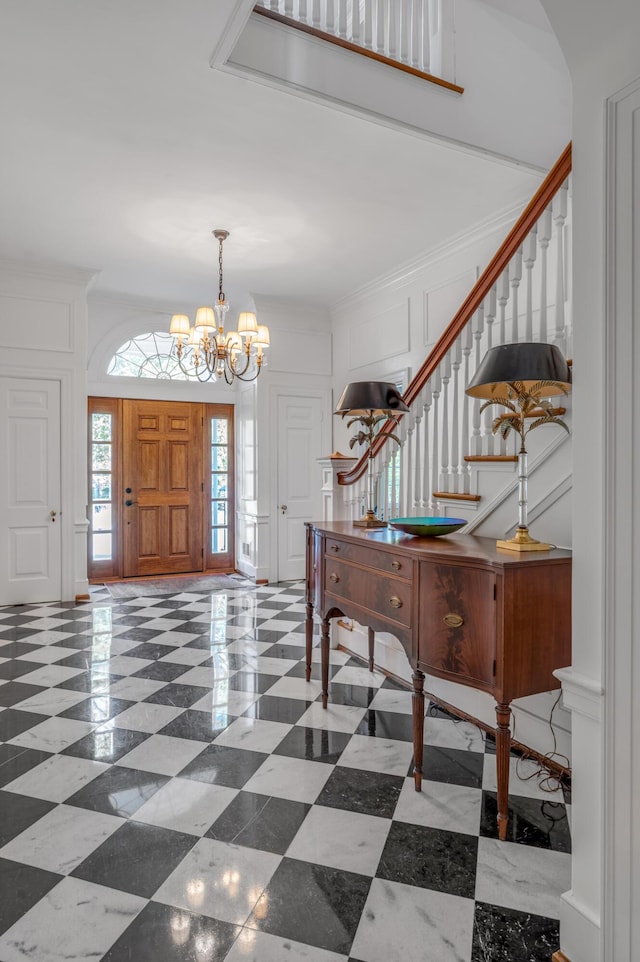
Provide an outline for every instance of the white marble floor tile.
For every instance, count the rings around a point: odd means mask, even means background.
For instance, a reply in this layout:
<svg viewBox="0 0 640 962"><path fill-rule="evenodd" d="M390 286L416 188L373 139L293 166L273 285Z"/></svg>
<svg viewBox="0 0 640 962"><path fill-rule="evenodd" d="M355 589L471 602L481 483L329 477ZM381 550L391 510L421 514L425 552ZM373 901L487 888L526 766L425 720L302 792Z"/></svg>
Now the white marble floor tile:
<svg viewBox="0 0 640 962"><path fill-rule="evenodd" d="M476 899L498 905L551 918L558 919L561 905L560 896L571 887L571 858L570 854L481 837L479 841L476 886Z"/></svg>
<svg viewBox="0 0 640 962"><path fill-rule="evenodd" d="M284 675L296 665L299 660L264 656L260 655L256 658L251 660L250 664L240 669L242 671L257 672L273 675Z"/></svg>
<svg viewBox="0 0 640 962"><path fill-rule="evenodd" d="M484 752L484 736L482 730L472 723L462 720L456 721L444 718L426 716L424 723L424 743L431 746L479 752Z"/></svg>
<svg viewBox="0 0 640 962"><path fill-rule="evenodd" d="M291 729L291 725L283 723L251 718L240 717L231 723L227 729L215 738L215 744L261 752L270 753L276 748Z"/></svg>
<svg viewBox="0 0 640 962"><path fill-rule="evenodd" d="M321 693L321 682L313 680L307 682L304 678L300 678L289 676L280 677L269 689L269 694L287 698L296 698L310 701L314 701Z"/></svg>
<svg viewBox="0 0 640 962"><path fill-rule="evenodd" d="M32 712L49 716L58 714L84 701L89 697L89 693L55 688L48 688L31 696L18 703L15 707L21 710Z"/></svg>
<svg viewBox="0 0 640 962"><path fill-rule="evenodd" d="M52 687L70 679L82 673L83 669L57 665L53 664L47 664L37 667L36 663L33 662L35 670L25 675L21 676L21 680L28 684L38 685L48 687Z"/></svg>
<svg viewBox="0 0 640 962"><path fill-rule="evenodd" d="M5 790L54 802L63 802L82 787L110 767L108 764L88 759L64 755L54 755L44 761L5 786Z"/></svg>
<svg viewBox="0 0 640 962"><path fill-rule="evenodd" d="M143 732L154 733L167 725L185 710L181 707L140 702L126 709L112 720L113 727Z"/></svg>
<svg viewBox="0 0 640 962"><path fill-rule="evenodd" d="M154 895L154 901L236 924L243 924L249 916L280 862L281 856L202 837Z"/></svg>
<svg viewBox="0 0 640 962"><path fill-rule="evenodd" d="M265 651L272 647L273 642L262 642L251 639L244 639L240 639L232 642L226 646L229 653L234 654L242 654L250 657L260 655Z"/></svg>
<svg viewBox="0 0 640 962"><path fill-rule="evenodd" d="M230 951L225 958L225 962L283 962L286 958L286 962L348 962L348 956L331 952L317 947L270 935L255 929L244 928L234 943Z"/></svg>
<svg viewBox="0 0 640 962"><path fill-rule="evenodd" d="M393 739L374 738L369 736L354 735L340 757L338 764L345 767L374 771L403 776L407 775L413 754L413 748L411 743Z"/></svg>
<svg viewBox="0 0 640 962"><path fill-rule="evenodd" d="M192 705L192 709L212 713L217 713L225 711L232 716L240 716L260 698L260 694L253 692L246 692L229 689L222 686L213 692L209 691L202 698Z"/></svg>
<svg viewBox="0 0 640 962"><path fill-rule="evenodd" d="M411 715L412 711L412 694L408 691L404 691L381 688L376 693L370 704L370 708L375 710L402 713Z"/></svg>
<svg viewBox="0 0 640 962"><path fill-rule="evenodd" d="M77 650L72 648L49 646L44 646L33 650L19 657L19 661L31 662L43 664L52 664L69 656L77 654ZM39 644L42 642L39 635L34 642ZM60 639L58 634L58 641Z"/></svg>
<svg viewBox="0 0 640 962"><path fill-rule="evenodd" d="M122 819L106 814L65 805L58 805L29 828L0 849L0 857L28 864L46 870L66 875L72 871L115 831L123 825Z"/></svg>
<svg viewBox="0 0 640 962"><path fill-rule="evenodd" d="M208 659L211 653L207 650L192 648L180 647L182 648L176 648L170 653L159 659L162 663L167 662L179 664L183 664L187 666L198 666Z"/></svg>
<svg viewBox="0 0 640 962"><path fill-rule="evenodd" d="M276 611L274 613L274 617L261 622L259 628L263 630L276 631L283 631L290 632L295 623L290 620L278 619Z"/></svg>
<svg viewBox="0 0 640 962"><path fill-rule="evenodd" d="M391 824L389 819L317 805L311 809L286 852L286 856L347 871L370 876L375 875Z"/></svg>
<svg viewBox="0 0 640 962"><path fill-rule="evenodd" d="M404 962L422 960L437 962L463 962L471 957L474 910L474 901L427 889L374 878L351 950L351 956L369 962Z"/></svg>
<svg viewBox="0 0 640 962"><path fill-rule="evenodd" d="M0 958L5 962L83 962L100 958L140 912L146 903L145 899L71 877L66 877L0 937Z"/></svg>
<svg viewBox="0 0 640 962"><path fill-rule="evenodd" d="M542 787L541 783L547 776L547 772L543 770L538 778L537 774L539 767L538 763L532 760L512 757L509 761L510 768L509 777L509 793L515 795L541 799L556 802L564 802L563 790L559 787L552 791ZM486 754L483 772L483 790L497 792L496 755Z"/></svg>
<svg viewBox="0 0 640 962"><path fill-rule="evenodd" d="M212 667L202 667L196 666L186 671L179 679L179 684L186 684L204 688L211 688L231 678L236 673L235 669L219 670L217 674Z"/></svg>
<svg viewBox="0 0 640 962"><path fill-rule="evenodd" d="M371 672L366 667L343 665L332 678L332 682L349 685L354 685L369 688L378 688L383 684L385 677L381 672L377 671ZM329 657L332 660L333 651Z"/></svg>
<svg viewBox="0 0 640 962"><path fill-rule="evenodd" d="M138 821L189 834L201 836L206 832L237 794L237 790L223 786L212 785L189 779L177 778L172 779L158 791L133 814L132 820Z"/></svg>
<svg viewBox="0 0 640 962"><path fill-rule="evenodd" d="M165 775L177 775L190 762L207 747L207 743L186 739L160 735L153 735L119 760L117 765Z"/></svg>
<svg viewBox="0 0 640 962"><path fill-rule="evenodd" d="M366 714L366 709L354 706L333 704L329 702L327 708L323 709L321 702L314 702L298 720L297 725L331 731L342 732L348 734L353 734Z"/></svg>
<svg viewBox="0 0 640 962"><path fill-rule="evenodd" d="M123 677L111 685L111 694L115 697L132 700L141 701L166 686L166 682L143 678Z"/></svg>
<svg viewBox="0 0 640 962"><path fill-rule="evenodd" d="M74 632L63 632L52 630L34 631L33 635L27 636L22 640L26 642L43 646L48 647L62 641L67 638L73 637ZM29 631L36 624L32 622L27 627ZM78 649L72 649L75 651Z"/></svg>
<svg viewBox="0 0 640 962"><path fill-rule="evenodd" d="M150 620L144 624L144 627L156 631L170 631L175 628L175 620L168 618L164 618L160 616L157 617L151 616Z"/></svg>
<svg viewBox="0 0 640 962"><path fill-rule="evenodd" d="M110 659L110 670L112 674L127 676L131 675L153 663L151 660L137 657L130 657L124 654L115 656Z"/></svg>
<svg viewBox="0 0 640 962"><path fill-rule="evenodd" d="M244 787L246 791L304 802L314 803L332 772L332 765L283 756L271 755L247 782Z"/></svg>
<svg viewBox="0 0 640 962"><path fill-rule="evenodd" d="M413 778L406 778L394 814L394 820L477 836L479 831L482 803L482 793L480 789L441 782L435 782L423 779L421 792L416 793Z"/></svg>
<svg viewBox="0 0 640 962"><path fill-rule="evenodd" d="M96 724L70 719L51 717L10 740L10 744L52 752L60 752L96 728Z"/></svg>

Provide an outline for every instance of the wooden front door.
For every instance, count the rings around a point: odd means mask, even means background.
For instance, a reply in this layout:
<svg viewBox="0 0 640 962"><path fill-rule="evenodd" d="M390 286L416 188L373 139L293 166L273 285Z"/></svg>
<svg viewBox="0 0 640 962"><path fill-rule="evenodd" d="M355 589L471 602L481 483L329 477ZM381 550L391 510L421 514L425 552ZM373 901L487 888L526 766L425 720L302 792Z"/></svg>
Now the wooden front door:
<svg viewBox="0 0 640 962"><path fill-rule="evenodd" d="M202 404L137 400L124 400L123 405L123 466L122 487L123 509L123 573L125 577L203 570L203 552L202 437L204 408Z"/></svg>

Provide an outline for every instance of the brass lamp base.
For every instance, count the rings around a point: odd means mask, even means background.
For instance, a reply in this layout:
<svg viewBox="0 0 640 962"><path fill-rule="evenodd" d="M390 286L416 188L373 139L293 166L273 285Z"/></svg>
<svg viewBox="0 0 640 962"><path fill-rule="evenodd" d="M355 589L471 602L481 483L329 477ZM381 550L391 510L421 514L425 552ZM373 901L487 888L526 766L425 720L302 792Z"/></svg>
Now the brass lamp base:
<svg viewBox="0 0 640 962"><path fill-rule="evenodd" d="M496 547L522 552L535 551L547 551L551 549L551 545L531 538L527 527L519 527L514 537L508 540L497 540Z"/></svg>
<svg viewBox="0 0 640 962"><path fill-rule="evenodd" d="M370 528L383 528L387 526L387 522L379 520L372 509L369 509L361 519L352 523L356 526Z"/></svg>

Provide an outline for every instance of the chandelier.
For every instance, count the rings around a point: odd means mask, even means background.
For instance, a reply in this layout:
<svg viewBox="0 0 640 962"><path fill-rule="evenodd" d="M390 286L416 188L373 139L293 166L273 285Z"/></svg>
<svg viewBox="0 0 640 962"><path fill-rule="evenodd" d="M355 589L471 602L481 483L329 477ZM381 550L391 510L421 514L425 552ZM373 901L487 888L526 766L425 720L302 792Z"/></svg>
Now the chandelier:
<svg viewBox="0 0 640 962"><path fill-rule="evenodd" d="M229 235L227 230L217 229L212 232L218 243L219 286L217 303L213 307L204 306L197 309L193 327L187 314L176 314L171 317L170 333L176 339L174 348L180 368L186 376L203 381L224 379L230 385L235 378L244 381L251 381L258 377L264 361L264 352L271 342L267 325L258 325L255 312L243 312L238 315L238 330L225 333L225 318L229 308L223 288L223 244Z"/></svg>

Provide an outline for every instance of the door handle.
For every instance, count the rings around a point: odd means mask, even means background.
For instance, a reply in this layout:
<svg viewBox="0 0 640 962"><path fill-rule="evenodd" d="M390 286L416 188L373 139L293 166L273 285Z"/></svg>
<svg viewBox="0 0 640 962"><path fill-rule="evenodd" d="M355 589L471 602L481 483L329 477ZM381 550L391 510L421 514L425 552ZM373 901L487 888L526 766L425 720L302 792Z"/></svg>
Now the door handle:
<svg viewBox="0 0 640 962"><path fill-rule="evenodd" d="M50 515L50 519L52 523L55 523L58 512L52 509L51 508Z"/></svg>
<svg viewBox="0 0 640 962"><path fill-rule="evenodd" d="M283 514L287 511L288 507L286 504L281 504L279 507Z"/></svg>
<svg viewBox="0 0 640 962"><path fill-rule="evenodd" d="M126 499L128 500L125 500L125 507L126 505L128 507L138 503L138 502L130 499Z"/></svg>

